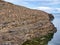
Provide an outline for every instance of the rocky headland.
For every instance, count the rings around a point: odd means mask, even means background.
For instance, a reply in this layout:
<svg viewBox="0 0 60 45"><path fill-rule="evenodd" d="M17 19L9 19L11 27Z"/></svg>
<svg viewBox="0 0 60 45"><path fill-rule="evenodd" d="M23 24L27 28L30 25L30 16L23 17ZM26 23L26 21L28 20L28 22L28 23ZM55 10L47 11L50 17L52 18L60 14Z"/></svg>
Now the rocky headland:
<svg viewBox="0 0 60 45"><path fill-rule="evenodd" d="M56 32L56 28L55 27L51 21L54 19L53 15L40 10L31 9L21 6L15 5L11 3L0 0L0 45L39 45L43 45L43 41L42 43L41 43L37 41L43 40L44 41L45 38L43 37L47 37L48 40L47 41L51 40L49 39L51 36L52 35ZM28 43L24 43L26 42L30 42ZM33 42L35 43L32 43ZM31 44L30 43L31 42Z"/></svg>

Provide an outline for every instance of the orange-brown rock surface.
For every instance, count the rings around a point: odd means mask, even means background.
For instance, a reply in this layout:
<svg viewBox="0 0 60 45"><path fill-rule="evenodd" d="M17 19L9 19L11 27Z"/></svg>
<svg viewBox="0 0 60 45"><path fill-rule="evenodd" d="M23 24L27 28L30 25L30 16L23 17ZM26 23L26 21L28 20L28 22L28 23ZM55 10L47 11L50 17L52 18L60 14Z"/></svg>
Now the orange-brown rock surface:
<svg viewBox="0 0 60 45"><path fill-rule="evenodd" d="M51 22L51 21L54 17L52 15L40 10L36 10L27 8L22 6L15 5L8 2L2 1L0 1L0 45L5 45L3 44L8 45L8 44L15 45L22 45L25 41L30 40L34 38L39 37L46 35L48 35L50 33L54 33L56 30L54 26Z"/></svg>

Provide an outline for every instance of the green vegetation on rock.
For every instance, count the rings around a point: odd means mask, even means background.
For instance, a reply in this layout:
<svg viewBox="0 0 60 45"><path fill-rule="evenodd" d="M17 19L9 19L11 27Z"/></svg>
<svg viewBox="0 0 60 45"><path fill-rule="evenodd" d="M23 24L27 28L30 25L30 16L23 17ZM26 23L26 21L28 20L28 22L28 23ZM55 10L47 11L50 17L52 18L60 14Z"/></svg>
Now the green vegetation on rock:
<svg viewBox="0 0 60 45"><path fill-rule="evenodd" d="M52 40L50 39L53 38L53 34L49 34L47 35L39 38L35 38L31 40L27 40L27 41L22 44L24 45L47 45L48 41Z"/></svg>

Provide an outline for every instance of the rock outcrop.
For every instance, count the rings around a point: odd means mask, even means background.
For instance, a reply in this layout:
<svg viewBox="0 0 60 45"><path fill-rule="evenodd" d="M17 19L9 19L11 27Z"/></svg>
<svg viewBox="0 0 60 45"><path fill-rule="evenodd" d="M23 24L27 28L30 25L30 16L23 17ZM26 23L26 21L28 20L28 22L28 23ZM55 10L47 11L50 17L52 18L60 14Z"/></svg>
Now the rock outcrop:
<svg viewBox="0 0 60 45"><path fill-rule="evenodd" d="M31 40L35 38L39 38L43 36L45 36L49 34L52 34L56 32L56 28L54 26L51 22L51 21L54 17L52 15L40 10L36 10L27 8L22 6L15 5L11 3L3 1L0 1L0 45L21 45L28 40Z"/></svg>

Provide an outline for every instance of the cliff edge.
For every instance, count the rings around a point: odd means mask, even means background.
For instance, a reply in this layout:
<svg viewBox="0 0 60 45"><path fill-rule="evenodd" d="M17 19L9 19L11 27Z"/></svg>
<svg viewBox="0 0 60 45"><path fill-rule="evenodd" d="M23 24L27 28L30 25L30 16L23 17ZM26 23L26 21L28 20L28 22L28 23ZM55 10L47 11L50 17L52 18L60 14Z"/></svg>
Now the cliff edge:
<svg viewBox="0 0 60 45"><path fill-rule="evenodd" d="M51 22L51 20L55 19L54 18L53 15L47 13L43 11L39 10L30 9L22 6L15 5L11 3L3 1L0 1L0 45L6 44L5 45L9 44L14 45L21 45L28 40L31 40L35 38L39 38L46 35L51 34L56 32L56 28L54 26Z"/></svg>

